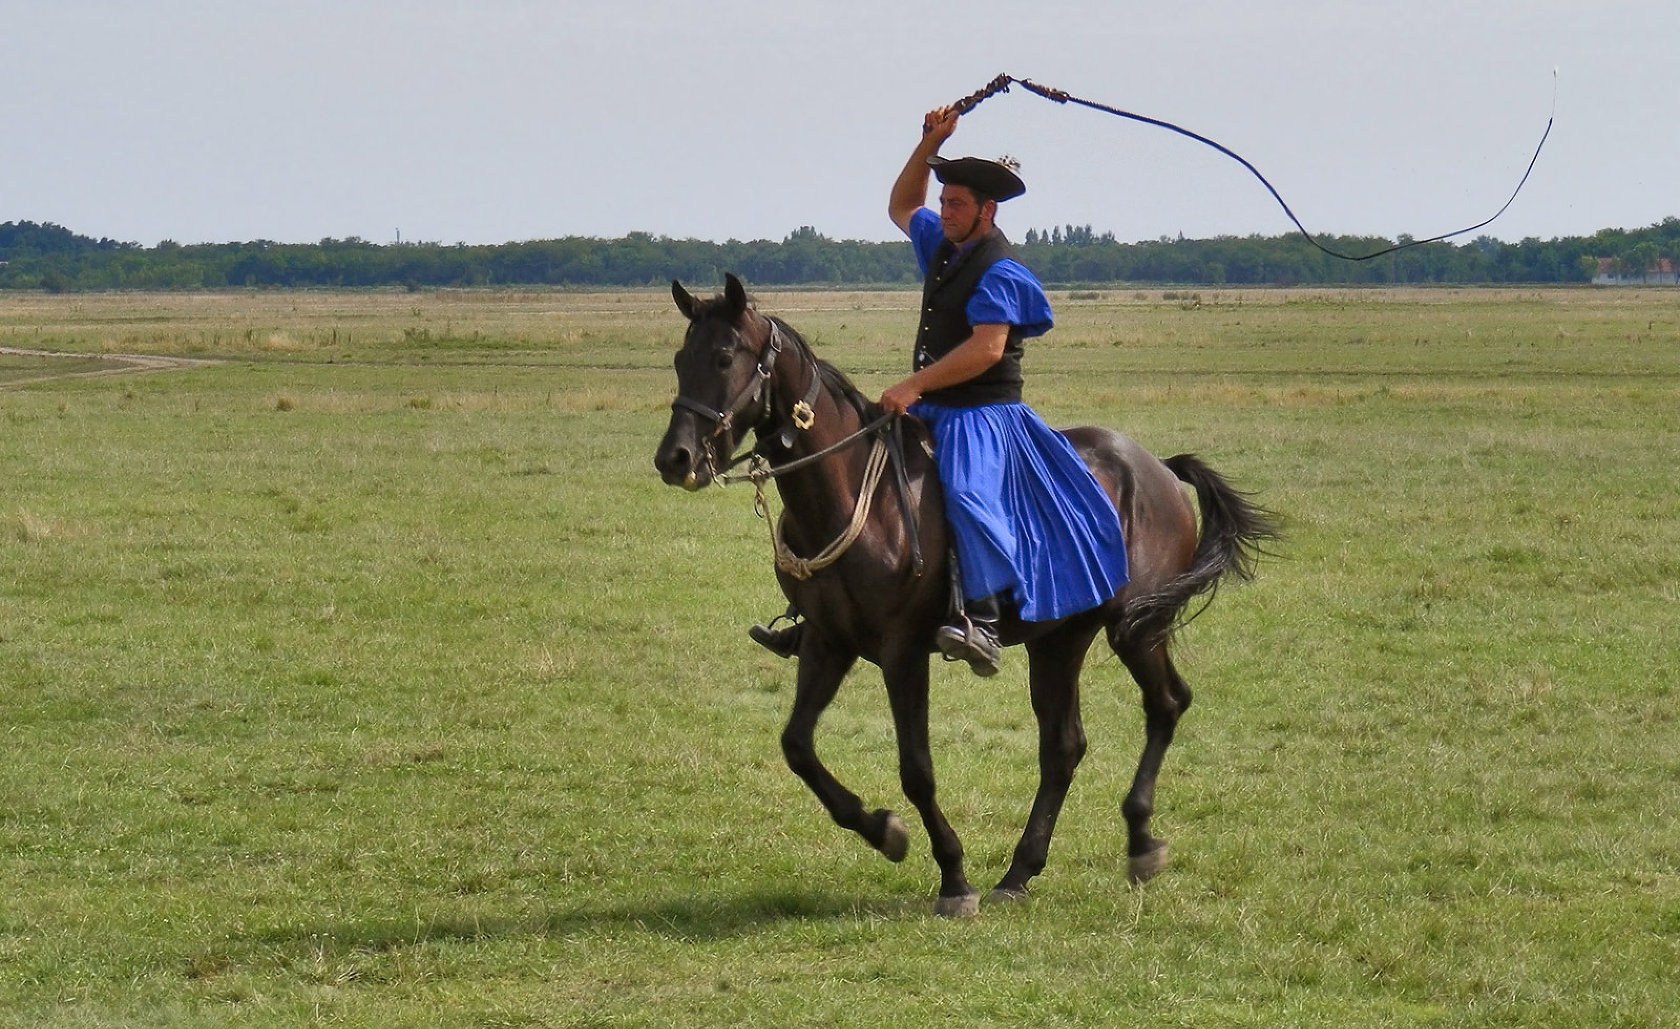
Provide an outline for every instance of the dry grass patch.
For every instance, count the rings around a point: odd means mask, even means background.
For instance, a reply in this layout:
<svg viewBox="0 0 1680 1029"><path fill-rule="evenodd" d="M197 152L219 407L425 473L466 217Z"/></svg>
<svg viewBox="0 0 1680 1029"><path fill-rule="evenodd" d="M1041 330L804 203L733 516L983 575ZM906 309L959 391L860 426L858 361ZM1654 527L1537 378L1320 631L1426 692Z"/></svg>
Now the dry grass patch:
<svg viewBox="0 0 1680 1029"><path fill-rule="evenodd" d="M20 508L8 521L8 536L23 544L40 544L80 539L85 533L83 526L65 519L41 515Z"/></svg>

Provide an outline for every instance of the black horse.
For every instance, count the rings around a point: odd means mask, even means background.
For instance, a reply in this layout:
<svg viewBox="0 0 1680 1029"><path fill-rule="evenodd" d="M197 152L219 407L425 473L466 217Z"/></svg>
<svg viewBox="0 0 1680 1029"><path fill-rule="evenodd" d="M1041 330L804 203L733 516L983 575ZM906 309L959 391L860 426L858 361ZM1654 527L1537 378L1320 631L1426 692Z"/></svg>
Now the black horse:
<svg viewBox="0 0 1680 1029"><path fill-rule="evenodd" d="M781 320L759 314L736 276L728 275L722 296L700 300L672 281L673 297L690 324L675 363L679 393L654 462L665 483L697 491L718 477L749 430L756 434L755 454L768 462L784 506L776 542L778 578L787 597L805 615L793 707L781 741L785 757L839 825L854 831L892 861L903 860L909 848L905 825L888 809L869 810L823 766L814 747L814 726L859 657L881 667L894 719L902 788L923 819L941 875L937 913L973 915L980 900L964 873L962 845L937 803L929 740L929 662L935 632L947 615L951 580L942 498L925 431L915 419L904 418L903 476L891 469L879 410ZM1169 641L1188 602L1230 576L1249 578L1263 542L1275 534L1268 517L1193 455L1159 461L1118 431L1082 426L1065 432L1112 499L1123 523L1131 581L1119 594L1099 608L1055 622L1026 624L1005 614L1002 642L1025 644L1030 660L1030 698L1039 728L1040 784L1026 827L992 899L1020 898L1044 867L1054 826L1086 746L1079 708L1078 679L1090 645L1100 631L1141 688L1147 740L1122 811L1128 825L1129 878L1141 883L1166 866L1167 844L1149 832L1157 774L1191 692L1169 657ZM1185 483L1195 491L1202 527L1186 494Z"/></svg>

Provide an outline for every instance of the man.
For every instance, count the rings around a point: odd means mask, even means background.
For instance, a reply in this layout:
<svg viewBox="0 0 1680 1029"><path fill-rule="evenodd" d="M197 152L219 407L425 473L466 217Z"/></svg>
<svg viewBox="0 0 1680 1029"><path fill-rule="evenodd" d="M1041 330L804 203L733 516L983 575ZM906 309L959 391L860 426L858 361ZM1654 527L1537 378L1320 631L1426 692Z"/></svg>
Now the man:
<svg viewBox="0 0 1680 1029"><path fill-rule="evenodd" d="M923 135L890 191L889 217L911 239L925 282L912 374L886 390L879 401L886 412L915 415L929 426L957 555L959 616L938 631L935 643L947 659L967 661L979 676L996 674L1000 652L996 629L1003 602L1012 603L1023 622L1055 620L1098 606L1113 596L1128 580L1119 518L1108 497L1066 439L1049 428L1021 399L1023 342L1048 332L1054 322L1047 297L1033 274L1013 259L1009 242L994 224L998 205L1026 192L1012 168L998 162L969 157L946 161L937 152L955 130L959 114L947 106L924 116ZM778 631L755 625L751 636L777 653L793 653L801 625ZM931 172L941 183L938 215L924 206Z"/></svg>

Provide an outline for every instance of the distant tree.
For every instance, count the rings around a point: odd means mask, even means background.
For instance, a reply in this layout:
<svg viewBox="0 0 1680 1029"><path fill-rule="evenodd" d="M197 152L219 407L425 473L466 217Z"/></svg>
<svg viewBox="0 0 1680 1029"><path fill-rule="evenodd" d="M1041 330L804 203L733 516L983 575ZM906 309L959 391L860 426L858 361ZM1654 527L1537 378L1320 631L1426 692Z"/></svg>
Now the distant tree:
<svg viewBox="0 0 1680 1029"><path fill-rule="evenodd" d="M83 236L55 224L0 222L0 289L173 289L300 286L429 288L490 285L645 286L674 278L715 283L729 270L760 286L914 284L919 277L907 244L835 240L806 224L779 240L684 241L637 231L617 239L573 237L478 246L410 242L382 246L357 237L322 239L312 244L284 244L262 240L184 246L168 240L152 248ZM1464 244L1440 242L1414 247L1373 262L1350 262L1327 257L1298 236L1183 238L1123 243L1087 224L1028 230L1019 249L1023 260L1048 284L1145 283L1250 285L1529 282L1590 281L1603 257L1627 275L1643 275L1662 259L1680 257L1680 217L1641 230L1604 229L1592 236L1504 243L1486 235ZM1350 254L1383 249L1390 241L1369 237L1325 237L1325 244Z"/></svg>
<svg viewBox="0 0 1680 1029"><path fill-rule="evenodd" d="M1642 282L1649 282L1649 275L1656 270L1660 253L1660 246L1653 240L1641 240L1626 249L1620 256L1624 276L1628 278L1638 277Z"/></svg>

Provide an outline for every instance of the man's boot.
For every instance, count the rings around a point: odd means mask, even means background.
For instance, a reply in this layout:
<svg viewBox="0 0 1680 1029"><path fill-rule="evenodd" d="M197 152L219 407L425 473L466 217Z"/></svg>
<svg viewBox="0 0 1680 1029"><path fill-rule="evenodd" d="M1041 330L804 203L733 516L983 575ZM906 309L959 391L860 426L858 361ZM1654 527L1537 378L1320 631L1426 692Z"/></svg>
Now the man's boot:
<svg viewBox="0 0 1680 1029"><path fill-rule="evenodd" d="M979 600L968 601L953 622L940 628L936 635L936 645L947 661L967 661L976 675L983 677L995 676L998 672L1001 649L998 638L998 623L1001 613L997 595L993 595Z"/></svg>
<svg viewBox="0 0 1680 1029"><path fill-rule="evenodd" d="M804 629L798 610L790 604L784 614L772 620L769 625L755 624L749 628L749 637L778 657L787 658L797 654ZM785 620L790 624L780 628L775 626Z"/></svg>

